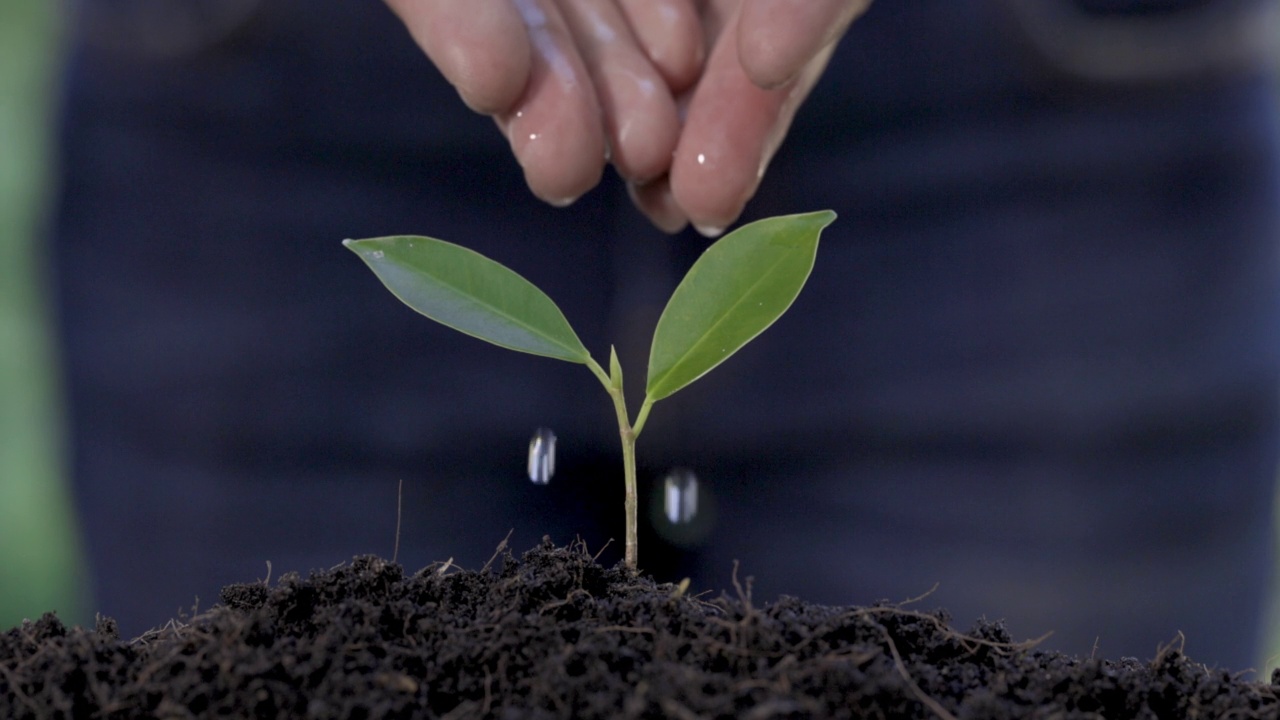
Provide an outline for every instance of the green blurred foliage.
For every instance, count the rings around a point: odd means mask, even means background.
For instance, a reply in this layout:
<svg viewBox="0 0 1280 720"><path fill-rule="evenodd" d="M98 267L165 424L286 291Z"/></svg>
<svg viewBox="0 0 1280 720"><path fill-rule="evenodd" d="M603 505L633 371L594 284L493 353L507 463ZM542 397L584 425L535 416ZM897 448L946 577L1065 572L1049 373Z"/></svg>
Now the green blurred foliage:
<svg viewBox="0 0 1280 720"><path fill-rule="evenodd" d="M0 3L0 289L0 630L53 609L69 622L84 623L87 619L82 566L62 451L62 418L57 389L57 362L52 340L45 255L39 242L48 207L53 151L55 93L62 24L61 3L51 0L5 0Z"/></svg>

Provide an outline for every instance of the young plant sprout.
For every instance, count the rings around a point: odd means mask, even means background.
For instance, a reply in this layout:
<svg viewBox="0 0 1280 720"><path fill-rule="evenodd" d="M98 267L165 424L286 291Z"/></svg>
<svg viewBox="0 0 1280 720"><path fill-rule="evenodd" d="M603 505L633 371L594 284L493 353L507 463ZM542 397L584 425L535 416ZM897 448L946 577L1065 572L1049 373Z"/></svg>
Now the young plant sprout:
<svg viewBox="0 0 1280 720"><path fill-rule="evenodd" d="M837 217L832 210L763 219L740 227L710 246L688 271L669 300L657 324L650 350L645 399L632 423L624 401L623 374L615 351L611 346L608 372L591 356L554 302L534 285L506 267L464 247L433 238L418 236L396 236L344 241L344 245L359 255L393 294L416 311L447 326L502 347L586 365L613 399L622 443L625 485L625 565L634 569L637 563L637 502L635 445L654 403L677 392L710 371L766 329L791 306L813 269L820 232Z"/></svg>

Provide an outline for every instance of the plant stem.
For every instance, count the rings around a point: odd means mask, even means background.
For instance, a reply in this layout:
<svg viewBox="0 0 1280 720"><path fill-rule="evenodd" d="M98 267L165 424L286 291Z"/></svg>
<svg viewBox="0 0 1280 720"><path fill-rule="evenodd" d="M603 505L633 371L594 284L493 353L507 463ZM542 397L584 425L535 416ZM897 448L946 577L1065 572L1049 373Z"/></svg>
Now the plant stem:
<svg viewBox="0 0 1280 720"><path fill-rule="evenodd" d="M642 430L647 420L651 408L654 401L650 397L646 396L633 427L633 435L638 436Z"/></svg>
<svg viewBox="0 0 1280 720"><path fill-rule="evenodd" d="M638 499L635 454L636 433L630 428L620 425L620 433L622 438L625 486L625 498L624 503L626 522L626 534L624 562L628 568L636 569L638 562ZM625 417L625 408L621 407L620 392L615 399L621 409L622 417Z"/></svg>
<svg viewBox="0 0 1280 720"><path fill-rule="evenodd" d="M637 479L635 456L635 441L652 404L648 397L644 402L635 429L631 425L626 408L621 377L611 379L593 359L588 358L587 366L603 384L613 401L619 429L623 452L625 491L624 507L625 513L625 543L624 564L633 570L637 568L638 556L638 502Z"/></svg>

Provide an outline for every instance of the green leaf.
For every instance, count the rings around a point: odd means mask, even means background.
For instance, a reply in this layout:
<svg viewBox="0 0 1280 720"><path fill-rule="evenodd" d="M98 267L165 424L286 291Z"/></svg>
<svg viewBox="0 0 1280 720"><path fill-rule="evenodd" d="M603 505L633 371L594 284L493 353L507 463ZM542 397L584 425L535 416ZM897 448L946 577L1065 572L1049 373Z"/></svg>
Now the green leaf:
<svg viewBox="0 0 1280 720"><path fill-rule="evenodd" d="M667 397L710 371L766 329L789 308L805 283L814 264L819 235L837 217L832 210L764 219L741 227L709 247L686 274L666 306L656 328L650 354L646 394L652 401Z"/></svg>
<svg viewBox="0 0 1280 720"><path fill-rule="evenodd" d="M360 240L345 240L343 244L360 256L392 293L416 311L436 321L472 336L509 349L579 363L587 363L589 354L555 303L534 285L510 269L472 250L437 239L419 236L393 236Z"/></svg>

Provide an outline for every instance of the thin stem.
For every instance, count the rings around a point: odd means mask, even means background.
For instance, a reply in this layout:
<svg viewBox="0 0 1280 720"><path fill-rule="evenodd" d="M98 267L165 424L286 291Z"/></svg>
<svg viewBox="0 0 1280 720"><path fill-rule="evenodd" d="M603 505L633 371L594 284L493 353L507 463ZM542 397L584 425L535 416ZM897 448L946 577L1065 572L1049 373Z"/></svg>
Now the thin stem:
<svg viewBox="0 0 1280 720"><path fill-rule="evenodd" d="M611 386L609 391L614 403L623 451L625 490L624 508L625 512L625 549L624 562L630 568L635 569L637 565L638 526L637 513L638 500L635 455L635 446L636 434L631 427L628 419L622 390Z"/></svg>
<svg viewBox="0 0 1280 720"><path fill-rule="evenodd" d="M651 407L655 401L651 397L646 396L633 427L633 435L638 437L642 430L647 420Z"/></svg>
<svg viewBox="0 0 1280 720"><path fill-rule="evenodd" d="M638 432L632 428L627 413L621 379L615 383L593 358L588 358L587 366L602 383L613 400L623 451L625 491L624 507L625 515L625 540L624 563L633 570L637 567L638 555L638 498L635 453L635 443ZM641 411L642 416L646 415L651 402L647 398Z"/></svg>
<svg viewBox="0 0 1280 720"><path fill-rule="evenodd" d="M620 427L623 447L625 494L624 506L626 521L626 536L624 561L627 567L633 570L638 566L638 499L635 454L635 434L629 427L625 428Z"/></svg>
<svg viewBox="0 0 1280 720"><path fill-rule="evenodd" d="M607 391L613 389L608 375L594 359L589 356L585 364L588 368L604 386Z"/></svg>

